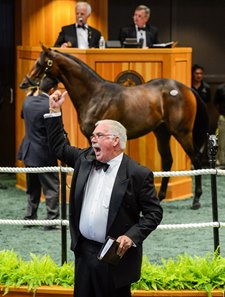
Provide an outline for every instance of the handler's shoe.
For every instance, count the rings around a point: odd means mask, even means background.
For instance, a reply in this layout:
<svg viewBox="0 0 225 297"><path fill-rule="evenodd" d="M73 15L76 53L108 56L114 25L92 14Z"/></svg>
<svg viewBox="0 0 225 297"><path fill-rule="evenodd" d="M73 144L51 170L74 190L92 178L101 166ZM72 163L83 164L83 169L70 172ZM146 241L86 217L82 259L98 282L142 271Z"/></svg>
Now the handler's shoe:
<svg viewBox="0 0 225 297"><path fill-rule="evenodd" d="M25 228L29 228L40 227L37 225L28 225L24 224L23 227ZM24 216L23 220L37 220L37 219L25 217Z"/></svg>

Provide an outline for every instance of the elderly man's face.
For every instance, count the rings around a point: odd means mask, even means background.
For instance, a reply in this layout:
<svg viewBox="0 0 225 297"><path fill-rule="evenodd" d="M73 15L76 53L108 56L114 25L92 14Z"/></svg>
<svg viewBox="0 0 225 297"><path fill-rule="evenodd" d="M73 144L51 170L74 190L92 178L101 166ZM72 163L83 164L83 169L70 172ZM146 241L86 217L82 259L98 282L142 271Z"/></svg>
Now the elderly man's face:
<svg viewBox="0 0 225 297"><path fill-rule="evenodd" d="M141 28L146 25L147 21L148 21L148 17L146 15L145 10L136 10L133 17L134 24Z"/></svg>
<svg viewBox="0 0 225 297"><path fill-rule="evenodd" d="M80 24L81 25L86 23L89 16L88 14L87 16L87 7L84 5L80 6L79 5L76 9L76 22ZM82 21L80 20L81 18L82 20Z"/></svg>
<svg viewBox="0 0 225 297"><path fill-rule="evenodd" d="M96 157L96 159L100 161L105 163L109 161L115 157L116 155L116 147L119 141L119 137L113 134L110 130L109 126L103 123L102 123L97 126L93 132L91 137L91 141Z"/></svg>

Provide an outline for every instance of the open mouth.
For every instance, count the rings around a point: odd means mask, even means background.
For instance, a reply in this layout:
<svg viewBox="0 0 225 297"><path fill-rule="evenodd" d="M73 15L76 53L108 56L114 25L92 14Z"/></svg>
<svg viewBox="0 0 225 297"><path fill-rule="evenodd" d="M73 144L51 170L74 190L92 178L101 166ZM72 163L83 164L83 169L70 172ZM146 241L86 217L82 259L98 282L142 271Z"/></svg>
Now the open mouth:
<svg viewBox="0 0 225 297"><path fill-rule="evenodd" d="M98 147L94 147L94 151L97 153L101 151L102 150Z"/></svg>
<svg viewBox="0 0 225 297"><path fill-rule="evenodd" d="M97 155L101 152L101 148L96 144L94 144L92 145L95 153Z"/></svg>

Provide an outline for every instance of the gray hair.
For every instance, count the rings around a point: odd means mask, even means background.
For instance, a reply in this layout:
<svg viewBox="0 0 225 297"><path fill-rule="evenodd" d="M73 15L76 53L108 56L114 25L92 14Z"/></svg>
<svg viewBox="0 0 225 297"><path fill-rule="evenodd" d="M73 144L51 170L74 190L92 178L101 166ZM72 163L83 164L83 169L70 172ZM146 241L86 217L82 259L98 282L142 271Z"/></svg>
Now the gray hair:
<svg viewBox="0 0 225 297"><path fill-rule="evenodd" d="M135 10L135 11L140 10L144 10L146 15L148 18L149 20L151 12L150 8L144 5L139 5Z"/></svg>
<svg viewBox="0 0 225 297"><path fill-rule="evenodd" d="M105 120L101 120L96 123L95 126L97 126L102 123L102 124L106 124L109 125L110 133L115 135L119 137L120 141L120 145L121 149L125 149L126 147L127 138L126 129L120 122L114 120L108 119L103 119Z"/></svg>
<svg viewBox="0 0 225 297"><path fill-rule="evenodd" d="M87 15L90 15L92 11L91 5L89 3L82 1L81 2L77 2L76 7L77 8L81 6L86 6L87 11Z"/></svg>

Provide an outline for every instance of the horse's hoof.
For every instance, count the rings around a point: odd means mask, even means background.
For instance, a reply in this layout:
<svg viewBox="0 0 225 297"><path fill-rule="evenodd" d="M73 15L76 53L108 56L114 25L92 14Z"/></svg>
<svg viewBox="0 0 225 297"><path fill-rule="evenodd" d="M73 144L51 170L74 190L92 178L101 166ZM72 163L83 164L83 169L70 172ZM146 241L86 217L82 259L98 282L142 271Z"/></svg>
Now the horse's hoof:
<svg viewBox="0 0 225 297"><path fill-rule="evenodd" d="M201 206L200 202L198 201L194 202L193 203L191 209L196 210L200 208Z"/></svg>

